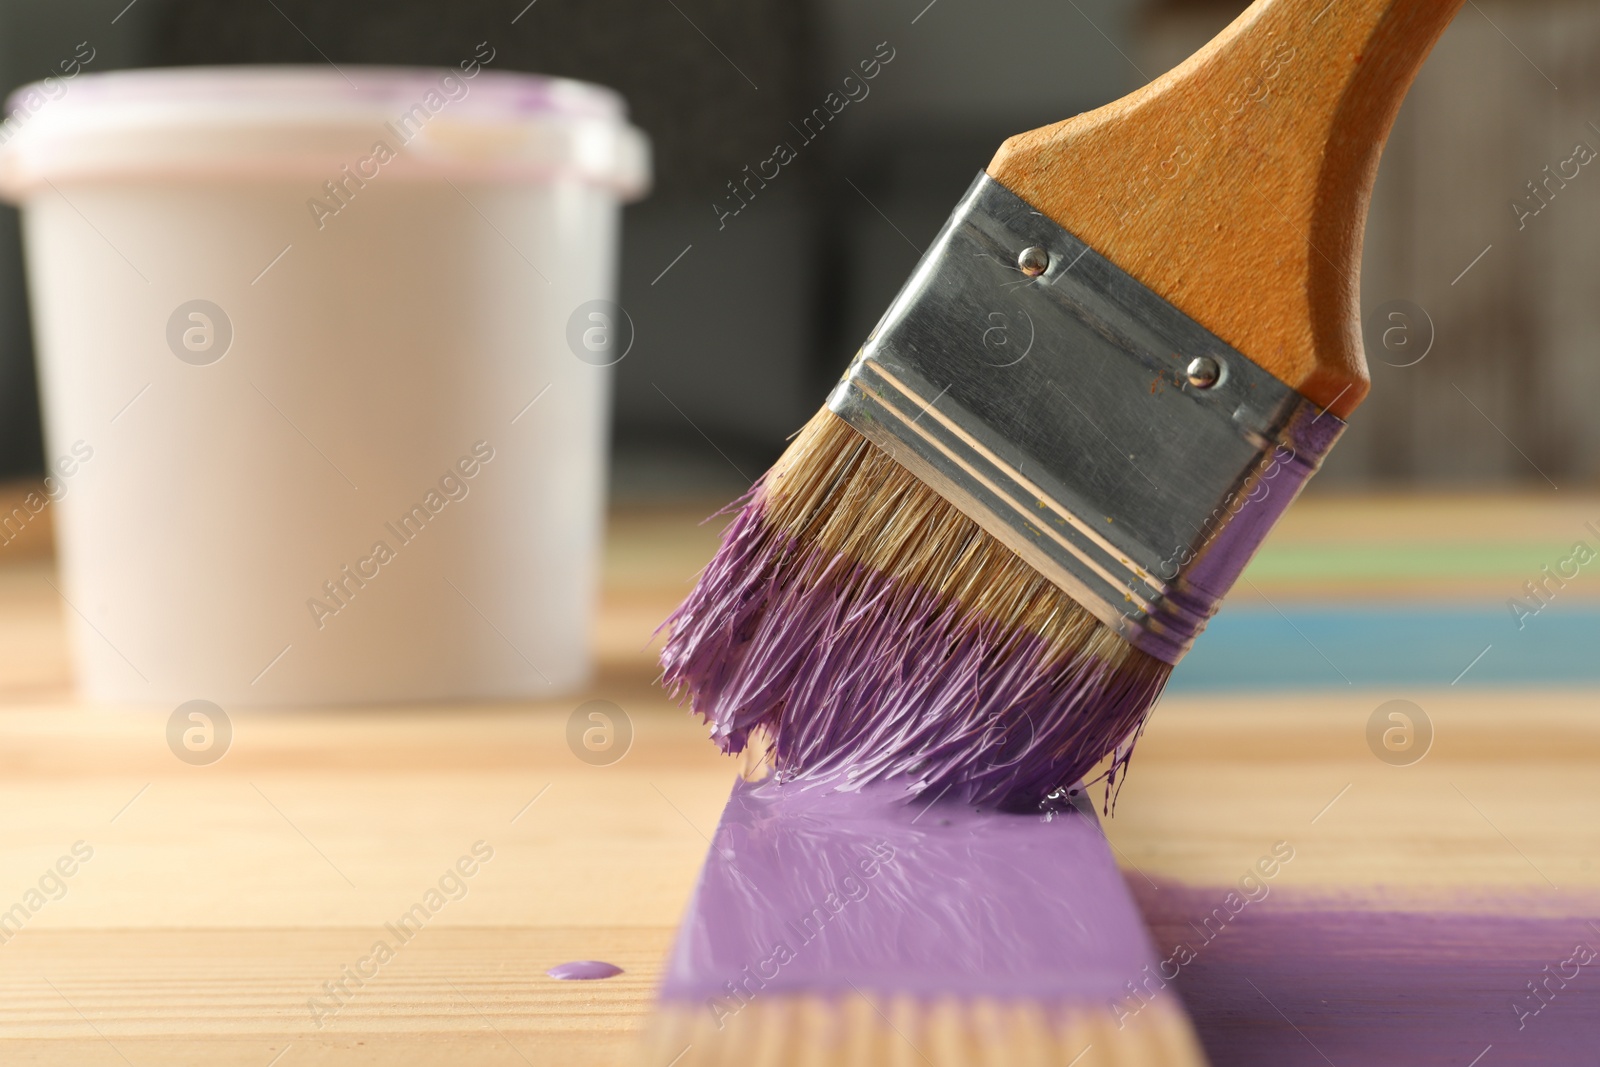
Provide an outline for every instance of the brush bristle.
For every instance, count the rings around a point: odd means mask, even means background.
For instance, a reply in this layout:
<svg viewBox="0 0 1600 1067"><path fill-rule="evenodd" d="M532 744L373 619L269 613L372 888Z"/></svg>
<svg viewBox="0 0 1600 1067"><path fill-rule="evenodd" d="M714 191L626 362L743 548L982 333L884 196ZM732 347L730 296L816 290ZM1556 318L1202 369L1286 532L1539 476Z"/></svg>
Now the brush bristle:
<svg viewBox="0 0 1600 1067"><path fill-rule="evenodd" d="M1007 1067L1206 1067L1206 1058L1183 1009L1171 999L1153 1002L1135 1015L1120 1019L1111 1008L1049 1005L1037 1002L947 998L927 1003L907 996L887 997L773 994L756 999L731 1018L721 1020L702 1005L662 1004L651 1021L637 1062L643 1067L797 1067L817 1064L964 1067L990 1063Z"/></svg>
<svg viewBox="0 0 1600 1067"><path fill-rule="evenodd" d="M758 731L769 739L776 771L781 778L833 779L846 787L891 777L904 779L909 792L1024 808L1086 776L1109 754L1107 797L1111 796L1145 718L1166 683L1170 666L1134 648L904 468L824 408L807 424L777 463L747 495L691 596L672 614L662 658L665 684L678 696L686 694L724 752L740 752Z"/></svg>

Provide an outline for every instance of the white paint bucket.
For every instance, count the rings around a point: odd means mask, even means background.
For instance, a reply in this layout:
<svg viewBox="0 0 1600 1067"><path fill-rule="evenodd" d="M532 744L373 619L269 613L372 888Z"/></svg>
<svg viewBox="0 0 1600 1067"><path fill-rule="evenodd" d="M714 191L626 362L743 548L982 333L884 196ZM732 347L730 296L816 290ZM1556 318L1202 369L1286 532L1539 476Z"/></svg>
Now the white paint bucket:
<svg viewBox="0 0 1600 1067"><path fill-rule="evenodd" d="M580 686L590 671L589 636L602 522L610 371L632 337L613 305L619 202L645 191L649 149L612 92L593 85L482 70L489 48L452 70L229 68L119 72L59 82L45 98L19 89L0 149L0 193L21 205L55 499L61 590L82 694L93 700L155 704L201 699L233 705L544 697Z"/></svg>

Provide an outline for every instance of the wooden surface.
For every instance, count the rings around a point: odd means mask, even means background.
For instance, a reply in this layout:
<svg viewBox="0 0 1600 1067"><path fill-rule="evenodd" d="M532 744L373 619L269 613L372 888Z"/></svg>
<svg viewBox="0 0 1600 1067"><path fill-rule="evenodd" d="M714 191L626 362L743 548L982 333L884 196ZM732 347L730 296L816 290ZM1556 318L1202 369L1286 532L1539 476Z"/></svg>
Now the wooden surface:
<svg viewBox="0 0 1600 1067"><path fill-rule="evenodd" d="M612 524L598 642L603 667L590 692L543 704L236 713L231 750L208 768L180 763L165 743L168 710L83 707L71 696L62 614L47 553L0 551L0 909L11 907L79 840L95 853L0 951L0 1063L81 1065L604 1064L626 1059L648 1012L653 985L735 771L652 685L651 632L710 553L716 529L694 524L709 506L620 514ZM1353 689L1312 694L1171 699L1157 709L1108 832L1129 877L1228 885L1281 839L1297 849L1279 884L1313 889L1385 887L1386 900L1429 907L1443 897L1490 909L1500 892L1594 893L1600 885L1600 717L1594 691L1443 690L1402 693ZM1331 536L1342 544L1478 528L1526 545L1569 544L1568 514L1600 515L1596 499L1541 510L1498 499L1455 498L1427 504L1307 499L1273 539L1264 558ZM479 840L495 851L451 901L319 1031L307 1005ZM1438 732L1433 751L1415 767L1385 766L1365 747L1365 721L1377 704L1397 694L1424 704ZM637 735L627 757L607 768L581 763L564 740L568 714L586 696L612 700L628 714ZM602 983L559 983L542 975L549 965L584 957L614 961L627 973ZM1284 604L1299 587L1262 576L1260 591Z"/></svg>
<svg viewBox="0 0 1600 1067"><path fill-rule="evenodd" d="M1345 416L1363 399L1369 383L1359 325L1359 270L1367 207L1381 149L1402 99L1422 61L1463 0L1258 0L1226 30L1187 61L1128 96L1092 112L1007 140L987 170L990 175L1312 401Z"/></svg>
<svg viewBox="0 0 1600 1067"><path fill-rule="evenodd" d="M700 1005L672 1005L654 1017L639 1064L690 1067L814 1067L819 1064L853 1067L965 1067L989 1064L1021 1067L1210 1067L1185 1014L1175 1000L1158 1002L1119 1024L1109 1009L1046 1008L1036 1003L954 999L931 1006L915 997L817 997L774 994L755 1000L729 1020L717 1020Z"/></svg>

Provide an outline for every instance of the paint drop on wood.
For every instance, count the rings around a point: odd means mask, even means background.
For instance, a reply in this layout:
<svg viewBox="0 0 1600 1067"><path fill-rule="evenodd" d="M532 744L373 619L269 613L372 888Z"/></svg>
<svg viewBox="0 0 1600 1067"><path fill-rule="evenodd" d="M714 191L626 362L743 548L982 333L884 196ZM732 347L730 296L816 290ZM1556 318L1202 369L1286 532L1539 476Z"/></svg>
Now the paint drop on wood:
<svg viewBox="0 0 1600 1067"><path fill-rule="evenodd" d="M573 961L558 965L545 972L552 978L563 980L595 980L609 978L623 973L623 969L613 964L602 961Z"/></svg>

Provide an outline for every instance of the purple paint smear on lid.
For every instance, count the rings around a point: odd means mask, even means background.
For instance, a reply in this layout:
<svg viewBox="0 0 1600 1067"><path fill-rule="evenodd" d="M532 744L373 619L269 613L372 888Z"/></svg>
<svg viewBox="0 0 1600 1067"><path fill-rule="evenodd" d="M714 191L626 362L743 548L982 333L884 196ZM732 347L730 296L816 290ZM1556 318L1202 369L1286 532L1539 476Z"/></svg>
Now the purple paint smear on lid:
<svg viewBox="0 0 1600 1067"><path fill-rule="evenodd" d="M234 107L236 122L247 123L289 114L303 118L321 113L331 115L351 106L371 112L380 121L402 114L432 91L448 100L452 109L487 118L525 118L544 114L619 120L627 113L622 96L603 86L569 79L486 68L476 63L470 76L458 68L345 65L341 71L310 65L245 65L105 71L82 74L60 98L71 111L114 105L123 110L162 106L169 121L176 108ZM7 115L23 110L30 96L39 95L38 83L14 91L4 102Z"/></svg>
<svg viewBox="0 0 1600 1067"><path fill-rule="evenodd" d="M546 972L552 978L563 980L597 980L613 977L623 973L623 969L610 962L592 961L573 961L557 965Z"/></svg>
<svg viewBox="0 0 1600 1067"><path fill-rule="evenodd" d="M843 993L859 990L926 996L977 994L1107 1005L1155 959L1153 947L1090 806L1063 805L1049 814L1015 814L950 802L907 805L902 788L888 782L851 792L771 782L735 785L666 970L662 992L665 1000L727 1002L776 992Z"/></svg>

